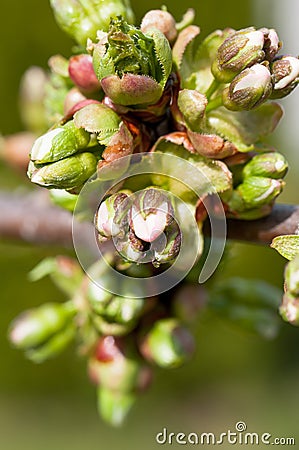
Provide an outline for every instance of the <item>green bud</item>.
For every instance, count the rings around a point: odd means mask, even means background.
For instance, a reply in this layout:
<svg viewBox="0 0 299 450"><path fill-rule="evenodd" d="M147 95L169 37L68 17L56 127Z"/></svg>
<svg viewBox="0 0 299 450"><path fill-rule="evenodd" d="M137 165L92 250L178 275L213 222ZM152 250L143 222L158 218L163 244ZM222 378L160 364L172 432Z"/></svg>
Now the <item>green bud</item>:
<svg viewBox="0 0 299 450"><path fill-rule="evenodd" d="M88 280L87 290L86 293L87 299L94 312L101 315L104 314L107 305L113 297L112 293L99 286L90 280ZM105 283L109 285L109 280L107 280L108 274L105 274ZM113 281L111 276L110 278L110 282Z"/></svg>
<svg viewBox="0 0 299 450"><path fill-rule="evenodd" d="M115 426L121 426L135 402L136 400L136 394L131 392L127 393L119 392L115 391L99 386L97 391L98 399L98 410L101 417L109 424Z"/></svg>
<svg viewBox="0 0 299 450"><path fill-rule="evenodd" d="M272 76L274 83L274 88L271 97L272 99L276 99L284 97L291 93L295 88L299 81L299 59L291 56L281 56L273 61L271 65L271 70Z"/></svg>
<svg viewBox="0 0 299 450"><path fill-rule="evenodd" d="M77 195L75 195L67 191L59 189L52 189L50 192L50 196L52 203L71 212L73 212L75 208L78 199Z"/></svg>
<svg viewBox="0 0 299 450"><path fill-rule="evenodd" d="M101 145L108 145L111 139L115 134L119 132L122 122L120 116L116 113L110 108L105 105L98 103L94 104L90 104L81 109L75 113L74 117L74 121L75 125L79 128L84 128L87 132L92 133L96 133L98 141Z"/></svg>
<svg viewBox="0 0 299 450"><path fill-rule="evenodd" d="M288 292L292 295L299 297L299 255L292 260L287 264L285 272L285 279L287 292Z"/></svg>
<svg viewBox="0 0 299 450"><path fill-rule="evenodd" d="M210 309L223 318L242 329L259 335L267 339L275 338L279 329L279 322L277 312L281 295L280 290L269 284L259 280L249 280L235 277L226 280L214 288L211 292L208 305Z"/></svg>
<svg viewBox="0 0 299 450"><path fill-rule="evenodd" d="M111 17L115 17L121 15L127 19L129 23L134 21L134 15L130 6L129 0L54 0L50 0L51 5L56 19L61 28L81 45L86 48L88 39L95 40L96 36L98 30L102 30L107 31Z"/></svg>
<svg viewBox="0 0 299 450"><path fill-rule="evenodd" d="M172 55L168 40L165 37L158 29L151 29L144 34L138 28L129 25L120 17L112 20L108 34L103 35L98 44L93 45L93 61L95 72L100 82L105 93L114 103L122 105L134 105L155 104L161 97L166 83L172 69Z"/></svg>
<svg viewBox="0 0 299 450"><path fill-rule="evenodd" d="M250 110L260 105L268 99L272 91L272 82L271 75L267 67L262 64L256 64L251 67L244 70L236 76L227 88L225 88L222 94L222 98L223 104L227 109L235 111Z"/></svg>
<svg viewBox="0 0 299 450"><path fill-rule="evenodd" d="M257 176L251 176L244 179L243 183L238 186L236 190L237 194L240 196L240 200L243 204L245 209L254 209L270 203L281 193L284 183L280 180ZM237 210L241 208L237 205L230 204L233 210Z"/></svg>
<svg viewBox="0 0 299 450"><path fill-rule="evenodd" d="M165 319L161 319L156 322L145 337L142 343L141 352L145 358L161 367L168 368L175 368L184 364L193 354L195 345L193 337L188 330L181 325L179 321L173 318L169 318Z"/></svg>
<svg viewBox="0 0 299 450"><path fill-rule="evenodd" d="M32 182L41 186L49 188L64 189L73 189L82 185L96 172L97 160L93 153L85 152L53 163L42 166L33 172L33 174L29 175Z"/></svg>
<svg viewBox="0 0 299 450"><path fill-rule="evenodd" d="M83 276L83 272L78 262L72 258L65 256L59 256L55 257L49 257L42 260L29 274L29 280L35 282L49 275L58 288L71 298L75 294L81 283Z"/></svg>
<svg viewBox="0 0 299 450"><path fill-rule="evenodd" d="M143 289L139 289L137 292L140 298L130 297L129 284L128 288L125 280L120 287L127 295L125 296L118 296L109 291L115 287L115 279L112 273L103 271L103 273L97 276L103 284L103 288L99 286L92 281L86 278L85 293L86 297L94 313L101 316L106 321L112 324L125 324L134 325L142 313L145 305L145 300L140 297L144 294Z"/></svg>
<svg viewBox="0 0 299 450"><path fill-rule="evenodd" d="M104 316L109 322L113 322L122 324L126 324L135 322L140 316L144 307L145 300L138 298L130 298L118 296L114 296L106 307L104 312Z"/></svg>
<svg viewBox="0 0 299 450"><path fill-rule="evenodd" d="M117 296L101 288L94 283L90 282L88 286L87 295L88 300L94 312L102 316L107 321L111 323L128 324L135 323L141 314L144 306L144 299L138 298L136 299L127 297Z"/></svg>
<svg viewBox="0 0 299 450"><path fill-rule="evenodd" d="M283 155L277 152L269 152L256 155L244 166L243 170L243 174L244 178L252 176L256 176L267 177L274 179L279 179L283 178L286 174L288 169L288 164L286 160Z"/></svg>
<svg viewBox="0 0 299 450"><path fill-rule="evenodd" d="M183 115L184 120L187 126L191 131L196 132L201 131L201 123L204 116L206 107L208 103L207 98L202 94L195 90L184 89L179 92L178 99L178 106L180 110Z"/></svg>
<svg viewBox="0 0 299 450"><path fill-rule="evenodd" d="M77 128L72 119L64 125L48 132L37 139L32 148L30 155L31 159L37 164L42 164L57 161L72 155L87 146L90 140L90 135L85 130Z"/></svg>
<svg viewBox="0 0 299 450"><path fill-rule="evenodd" d="M95 328L101 335L109 335L118 337L127 335L136 327L136 323L134 322L123 324L112 322L107 321L103 316L97 315L98 316L93 316L92 321Z"/></svg>
<svg viewBox="0 0 299 450"><path fill-rule="evenodd" d="M256 30L252 27L251 27L237 31L228 36L218 49L217 56L213 62L211 70L216 80L222 83L228 83L232 81L235 76L245 69L256 63L261 62L265 57L265 53L263 50L265 40L264 33L260 30Z"/></svg>
<svg viewBox="0 0 299 450"><path fill-rule="evenodd" d="M299 298L294 296L289 292L287 291L283 297L283 300L281 305L279 309L280 315L282 316L283 320L295 326L299 326Z"/></svg>
<svg viewBox="0 0 299 450"><path fill-rule="evenodd" d="M26 311L14 320L10 328L9 335L11 341L17 348L24 349L29 349L40 345L55 335L63 330L75 314L75 311L72 303L58 304L60 303L48 303L37 308Z"/></svg>
<svg viewBox="0 0 299 450"><path fill-rule="evenodd" d="M72 342L75 336L76 332L76 328L74 324L70 324L70 325L60 332L56 334L52 337L46 342L42 344L38 347L29 349L24 353L27 358L35 363L39 364L49 359L51 359L57 356L66 349L68 345Z"/></svg>

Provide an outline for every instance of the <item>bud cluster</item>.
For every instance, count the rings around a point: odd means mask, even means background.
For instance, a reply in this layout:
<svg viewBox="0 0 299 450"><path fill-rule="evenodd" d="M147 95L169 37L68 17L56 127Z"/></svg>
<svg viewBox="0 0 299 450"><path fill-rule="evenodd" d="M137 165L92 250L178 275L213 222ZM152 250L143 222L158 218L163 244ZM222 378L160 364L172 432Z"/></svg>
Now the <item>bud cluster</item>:
<svg viewBox="0 0 299 450"><path fill-rule="evenodd" d="M241 170L238 166L235 170L240 172L238 185L229 193L225 194L228 213L231 217L239 219L254 220L269 214L275 198L279 195L282 190L284 183L282 179L285 175L288 169L288 165L284 157L277 152L269 152L255 155L250 161L245 164Z"/></svg>
<svg viewBox="0 0 299 450"><path fill-rule="evenodd" d="M23 313L12 322L9 332L9 337L13 345L25 352L25 356L37 364L59 355L75 337L80 347L80 353L87 357L89 378L97 387L99 413L105 421L115 426L121 425L140 393L147 389L151 383L155 367L170 369L179 367L186 363L194 353L195 347L194 339L188 327L194 318L194 312L190 315L190 311L202 312L206 297L203 289L198 290L196 285L190 285L188 289L190 294L187 305L183 304L181 294L174 296L170 302L160 302L157 298L149 297L141 282L137 298L132 296L127 278L123 283L122 292L127 295L122 296L112 293L116 283L109 273L109 267L104 259L91 266L92 280L82 270L76 261L66 257L61 256L43 260L30 274L31 280L37 280L49 274L55 283L71 300L64 303L47 303ZM152 274L153 267L139 267L133 271L135 276L140 277ZM122 274L130 275L130 267L125 267ZM109 262L115 266L114 258L108 255Z"/></svg>
<svg viewBox="0 0 299 450"><path fill-rule="evenodd" d="M129 192L121 191L110 196L100 204L95 217L95 225L98 232L100 240L113 238L115 247L124 260L139 263L151 261L157 268L162 263L168 263L173 261L177 256L179 252L181 243L181 233L179 227L174 218L174 203L169 194L162 190L154 187L150 187L137 193L133 194Z"/></svg>
<svg viewBox="0 0 299 450"><path fill-rule="evenodd" d="M203 222L207 216L202 200L219 194L227 216L235 219L254 220L270 214L274 201L282 191L288 166L284 156L267 146L263 139L274 131L282 115L282 107L270 100L283 98L294 90L299 81L299 59L289 55L277 55L282 45L275 29L255 28L217 30L201 41L199 26L193 25L194 11L189 9L180 23L164 8L147 12L138 28L128 0L50 0L58 24L77 42L76 53L68 59L56 54L49 61L50 74L34 70L35 84L25 79L22 91L22 101L28 116L24 121L33 132L43 134L36 138L31 150L28 176L32 182L51 190L51 201L70 211L74 210L77 197L84 185L101 187L99 191L106 194L90 216L90 206L85 204L90 218L92 214L99 246L111 239L114 247L107 257L114 271L129 277L153 277L162 273L162 263L167 271L183 249L183 237L179 225L190 226L187 210L191 212L200 234ZM149 384L153 367L176 368L186 362L194 351L194 341L188 327L204 308L206 291L186 282L177 291L150 298L141 283L137 296L124 281L120 283L123 295L116 294L115 283L102 259L91 268L95 282L91 281L77 264L66 259L49 258L30 274L34 281L48 274L71 300L63 304L45 304L22 315L13 323L10 332L10 341L36 363L60 353L77 334L81 353L87 355L90 376L97 385L99 411L105 420L115 425L120 424L135 401L137 393ZM273 337L278 329L273 307L277 308L275 291L267 294L267 286L235 279L213 292L208 307L231 321L265 337ZM120 158L134 154L142 161L144 152L177 156L177 168L171 163L152 172L119 181L126 169ZM286 269L286 292L280 311L284 319L299 325L298 257ZM190 185L197 187L203 197L196 196ZM191 172L183 171L187 160ZM116 182L106 189L106 180ZM247 292L253 294L248 302Z"/></svg>
<svg viewBox="0 0 299 450"><path fill-rule="evenodd" d="M211 70L218 83L230 84L222 91L222 100L225 107L231 110L249 110L255 108L270 98L273 99L285 97L296 87L299 79L299 59L291 56L276 56L282 45L275 30L264 28L256 30L253 26L231 34L218 48L216 57L213 62Z"/></svg>

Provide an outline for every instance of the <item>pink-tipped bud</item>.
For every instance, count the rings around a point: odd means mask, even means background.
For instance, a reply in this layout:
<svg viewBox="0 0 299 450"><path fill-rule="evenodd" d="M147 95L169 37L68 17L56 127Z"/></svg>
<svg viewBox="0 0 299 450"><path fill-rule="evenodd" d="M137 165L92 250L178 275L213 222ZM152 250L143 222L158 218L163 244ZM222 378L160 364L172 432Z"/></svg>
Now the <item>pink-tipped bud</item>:
<svg viewBox="0 0 299 450"><path fill-rule="evenodd" d="M98 91L101 89L100 84L98 80L94 71L92 60L91 56L87 54L80 54L70 58L69 65L68 69L70 77L77 87L84 93L93 93Z"/></svg>

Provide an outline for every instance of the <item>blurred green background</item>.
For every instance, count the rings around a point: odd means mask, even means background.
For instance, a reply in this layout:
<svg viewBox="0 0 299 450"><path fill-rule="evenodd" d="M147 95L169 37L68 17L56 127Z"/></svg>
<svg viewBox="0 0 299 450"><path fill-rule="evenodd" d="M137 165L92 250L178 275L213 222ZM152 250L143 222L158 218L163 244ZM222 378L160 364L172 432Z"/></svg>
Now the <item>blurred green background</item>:
<svg viewBox="0 0 299 450"><path fill-rule="evenodd" d="M114 430L103 424L97 416L94 390L87 380L84 362L77 357L72 349L55 360L36 367L25 360L20 352L11 349L6 337L8 324L21 310L47 301L63 299L61 295L47 279L31 285L27 279L27 273L43 257L60 253L63 249L34 247L24 244L1 241L0 245L1 307L0 329L1 335L0 349L2 360L0 374L0 449L19 450L140 449L146 450L156 448L155 435L165 427L170 431L220 432L233 429L236 422L242 420L247 423L248 431L268 432L275 436L292 436L299 440L298 424L299 408L299 331L288 325L283 325L279 338L269 342L242 333L218 321L200 324L197 333L197 353L193 361L184 368L170 372L158 372L151 390L141 398L122 429ZM0 87L0 130L5 135L22 129L18 109L18 85L23 71L31 65L46 66L48 57L57 52L69 56L72 43L56 26L47 0L32 0L9 2L1 0L0 52L1 56ZM190 1L186 4L178 0L165 2L178 21L188 6L197 9L196 23L200 25L203 37L216 28L232 27L239 28L255 24L259 26L276 26L285 46L285 53L298 52L298 39L291 35L290 23L298 25L298 10L296 16L296 0L285 0L282 8L279 0L244 1L230 0ZM268 248L242 244L232 244L225 266L221 266L219 278L235 275L264 279L282 288L284 260ZM295 108L299 99L298 92L284 102L286 113L285 121L272 138L272 142L288 156L293 168L287 178L288 185L282 198L283 202L298 202L297 178L299 174L297 149ZM0 188L30 189L28 181L2 165L0 169ZM148 10L162 5L159 1L134 1L133 5L138 19ZM222 444L223 449L231 447Z"/></svg>

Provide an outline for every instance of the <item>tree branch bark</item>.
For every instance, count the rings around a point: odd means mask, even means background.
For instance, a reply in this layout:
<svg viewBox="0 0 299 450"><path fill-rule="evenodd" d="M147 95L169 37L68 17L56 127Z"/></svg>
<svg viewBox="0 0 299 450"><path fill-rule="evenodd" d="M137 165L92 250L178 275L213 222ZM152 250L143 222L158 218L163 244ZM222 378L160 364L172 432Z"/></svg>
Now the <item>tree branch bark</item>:
<svg viewBox="0 0 299 450"><path fill-rule="evenodd" d="M0 238L7 239L21 240L33 244L54 245L63 246L68 248L72 248L72 214L52 205L49 200L47 191L42 190L40 191L27 194L17 192L13 193L4 192L0 193ZM295 234L299 232L299 206L295 205L278 205L274 207L271 215L263 219L252 221L233 220L229 219L227 222L227 238L236 240L262 244L270 244L272 240L275 236L288 234ZM80 223L78 226L84 244L84 238L93 226L88 223ZM203 231L208 234L208 226Z"/></svg>

